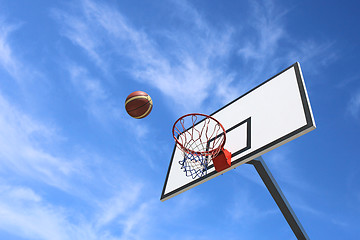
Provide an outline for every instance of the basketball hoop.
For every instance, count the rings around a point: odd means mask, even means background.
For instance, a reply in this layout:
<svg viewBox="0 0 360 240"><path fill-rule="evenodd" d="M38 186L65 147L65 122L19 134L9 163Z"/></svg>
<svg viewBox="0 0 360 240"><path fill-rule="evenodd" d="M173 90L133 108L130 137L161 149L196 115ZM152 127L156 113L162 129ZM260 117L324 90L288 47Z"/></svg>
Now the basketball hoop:
<svg viewBox="0 0 360 240"><path fill-rule="evenodd" d="M179 163L187 176L191 176L192 178L201 177L207 174L207 169L216 157L219 156L220 161L217 161L220 165L214 162L215 170L220 171L231 165L230 158L231 160L231 154L223 148L226 141L226 131L219 121L212 117L204 114L196 113L191 114L188 114L181 117L174 123L173 130L173 136L176 142L177 147L182 151L184 155L183 160L179 161Z"/></svg>

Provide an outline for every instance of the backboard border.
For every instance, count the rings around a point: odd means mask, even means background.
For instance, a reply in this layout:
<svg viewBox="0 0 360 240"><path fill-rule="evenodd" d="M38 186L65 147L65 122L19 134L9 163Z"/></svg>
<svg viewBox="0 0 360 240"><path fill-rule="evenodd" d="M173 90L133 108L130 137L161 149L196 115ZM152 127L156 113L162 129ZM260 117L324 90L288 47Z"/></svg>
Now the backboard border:
<svg viewBox="0 0 360 240"><path fill-rule="evenodd" d="M245 155L233 161L231 167L227 169L220 173L214 171L185 185L170 192L164 195L169 175L173 161L174 153L175 155L176 145L174 147L170 163L168 169L160 200L163 201L167 200L187 190L191 186L196 186L200 184L203 180L209 178L209 180L217 175L222 174L234 168L255 158L260 156L266 152L268 152L298 137L307 133L316 128L310 104L302 74L299 62L297 62L283 70L247 92L235 99L216 111L209 115L212 116L218 112L232 104L275 78L290 69L294 68L297 83L299 90L304 112L306 121L305 125L283 136L268 144Z"/></svg>
<svg viewBox="0 0 360 240"><path fill-rule="evenodd" d="M233 153L232 151L231 155L232 153L232 157L234 157L251 148L251 117L248 117L248 118L238 123L226 130L226 133L228 133L233 130L241 126L246 123L246 146L243 148ZM213 164L208 167L208 170L212 168L213 168ZM217 137L217 136L210 140L211 141Z"/></svg>

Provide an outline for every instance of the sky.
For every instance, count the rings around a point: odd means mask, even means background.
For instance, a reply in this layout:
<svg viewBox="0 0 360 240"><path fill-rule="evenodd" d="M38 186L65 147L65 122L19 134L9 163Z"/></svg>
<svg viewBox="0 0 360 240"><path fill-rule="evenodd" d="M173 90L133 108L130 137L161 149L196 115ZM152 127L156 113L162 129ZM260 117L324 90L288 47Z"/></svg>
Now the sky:
<svg viewBox="0 0 360 240"><path fill-rule="evenodd" d="M174 145L171 130L173 123L182 115L192 112L211 113L296 62L300 63L312 107L317 129L264 155L263 158L310 238L315 239L360 239L360 164L358 155L360 128L360 70L358 65L360 50L359 3L355 1L313 1L247 0L241 1L187 0L132 1L128 0L20 1L0 0L0 238L9 240L40 239L62 240L87 239L135 240L140 239L296 239L290 228L253 167L246 164L164 202L159 201ZM131 118L125 111L125 99L132 91L145 90L152 98L154 106L150 116L140 120Z"/></svg>

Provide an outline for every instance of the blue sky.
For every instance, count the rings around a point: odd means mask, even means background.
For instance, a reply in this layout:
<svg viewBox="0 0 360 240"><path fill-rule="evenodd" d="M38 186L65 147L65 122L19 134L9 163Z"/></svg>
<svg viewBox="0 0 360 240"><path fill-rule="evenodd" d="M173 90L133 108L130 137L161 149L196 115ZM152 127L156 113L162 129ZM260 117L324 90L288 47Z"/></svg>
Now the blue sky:
<svg viewBox="0 0 360 240"><path fill-rule="evenodd" d="M165 202L159 200L174 144L171 133L172 124L181 115L191 112L211 113L238 96L296 62L300 62L317 125L317 129L263 156L274 176L311 239L360 239L360 164L358 160L360 125L360 70L358 66L360 34L357 28L360 18L358 14L359 4L355 1L340 2L336 1L185 1L169 0L149 1L109 0L47 1L43 0L19 1L0 0L0 239L197 239L296 239L252 165L244 165ZM137 90L143 90L150 94L154 103L153 111L147 118L140 120L133 119L126 114L124 104L127 94Z"/></svg>

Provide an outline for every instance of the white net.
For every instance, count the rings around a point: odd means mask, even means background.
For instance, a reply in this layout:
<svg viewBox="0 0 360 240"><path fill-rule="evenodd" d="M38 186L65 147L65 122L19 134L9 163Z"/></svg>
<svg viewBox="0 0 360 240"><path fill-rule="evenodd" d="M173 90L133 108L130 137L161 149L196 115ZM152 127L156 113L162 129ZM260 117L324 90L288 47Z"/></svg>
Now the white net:
<svg viewBox="0 0 360 240"><path fill-rule="evenodd" d="M184 152L184 159L179 163L187 176L191 176L192 178L201 177L207 174L208 167L211 163L213 158L216 157L223 148L226 138L225 131L221 124L215 119L209 116L202 114L189 114L182 117L175 122L173 129L174 137L177 143L177 146Z"/></svg>

